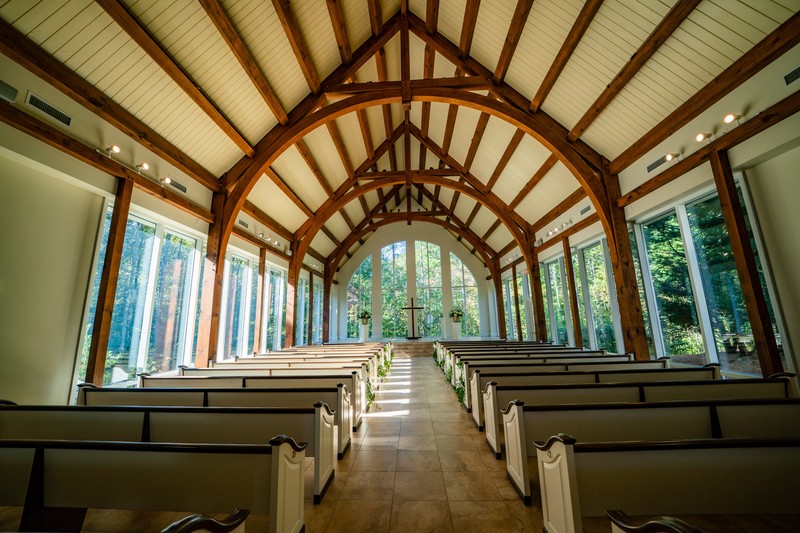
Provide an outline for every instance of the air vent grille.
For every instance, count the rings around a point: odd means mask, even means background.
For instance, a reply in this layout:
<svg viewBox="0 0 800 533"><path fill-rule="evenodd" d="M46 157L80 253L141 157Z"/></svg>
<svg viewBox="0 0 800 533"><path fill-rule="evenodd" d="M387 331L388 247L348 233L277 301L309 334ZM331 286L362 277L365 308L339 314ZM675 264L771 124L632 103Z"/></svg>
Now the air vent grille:
<svg viewBox="0 0 800 533"><path fill-rule="evenodd" d="M18 93L17 89L10 85L0 80L0 99L4 100L8 102L13 103L16 99Z"/></svg>
<svg viewBox="0 0 800 533"><path fill-rule="evenodd" d="M245 221L241 219L239 219L238 222L239 225L245 228L249 228L249 224Z"/></svg>
<svg viewBox="0 0 800 533"><path fill-rule="evenodd" d="M587 213L591 210L591 206L587 206L580 211L580 215L583 215Z"/></svg>
<svg viewBox="0 0 800 533"><path fill-rule="evenodd" d="M182 193L186 193L187 191L187 187L183 184L172 179L170 185L172 187L182 192Z"/></svg>
<svg viewBox="0 0 800 533"><path fill-rule="evenodd" d="M647 166L647 170L648 172L652 172L652 171L666 162L666 155L661 157Z"/></svg>
<svg viewBox="0 0 800 533"><path fill-rule="evenodd" d="M799 79L800 79L800 67L797 67L786 75L785 74L784 78L786 85L788 85Z"/></svg>
<svg viewBox="0 0 800 533"><path fill-rule="evenodd" d="M35 95L35 94L28 92L27 103L33 107L38 109L51 117L67 126L71 126L72 117L61 111L50 104Z"/></svg>

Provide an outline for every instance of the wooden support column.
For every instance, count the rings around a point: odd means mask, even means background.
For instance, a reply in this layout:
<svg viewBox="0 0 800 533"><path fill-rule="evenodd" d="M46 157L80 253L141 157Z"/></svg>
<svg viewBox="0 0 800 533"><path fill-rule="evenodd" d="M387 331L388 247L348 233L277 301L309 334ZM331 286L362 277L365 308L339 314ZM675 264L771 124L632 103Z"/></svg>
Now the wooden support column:
<svg viewBox="0 0 800 533"><path fill-rule="evenodd" d="M291 248L292 253L290 258L287 279L287 285L286 289L287 293L285 320L285 327L286 335L284 343L284 348L291 348L294 344L297 306L297 287L299 278L301 259L297 252L298 245L297 241L292 241Z"/></svg>
<svg viewBox="0 0 800 533"><path fill-rule="evenodd" d="M256 308L255 323L253 343L254 352L259 352L259 346L261 338L261 323L265 315L264 308L266 303L264 297L266 261L267 251L266 247L261 247L259 254L257 285Z"/></svg>
<svg viewBox="0 0 800 533"><path fill-rule="evenodd" d="M330 311L331 291L333 279L333 271L325 263L323 277L323 296L322 319L322 342L326 343L330 341Z"/></svg>
<svg viewBox="0 0 800 533"><path fill-rule="evenodd" d="M762 373L766 377L783 371L782 363L769 314L766 300L757 270L754 253L747 230L742 206L739 199L728 156L726 151L719 151L711 154L710 160L732 251L737 270L743 296L751 326Z"/></svg>
<svg viewBox="0 0 800 533"><path fill-rule="evenodd" d="M544 305L544 301L538 255L535 250L531 250L532 260L529 265L531 289L535 319L536 339L540 342L547 342L548 338Z"/></svg>
<svg viewBox="0 0 800 533"><path fill-rule="evenodd" d="M624 209L618 206L618 201L621 195L618 176L614 174L606 174L605 179L611 216L609 221L612 228L612 234L608 236L608 243L614 277L620 316L620 324L622 331L625 351L635 353L635 360L648 360L650 357L637 282L632 251Z"/></svg>
<svg viewBox="0 0 800 533"><path fill-rule="evenodd" d="M514 296L514 304L516 311L516 316L517 336L519 341L523 341L522 326L519 302L519 293L517 285L517 273L516 264L513 264L512 267L513 290Z"/></svg>
<svg viewBox="0 0 800 533"><path fill-rule="evenodd" d="M200 318L198 329L195 366L199 368L208 367L209 361L216 360L219 334L220 316L224 271L224 263L225 251L222 247L223 241L221 232L225 202L225 193L215 192L212 198L212 213L215 221L209 227L206 254L203 273Z"/></svg>
<svg viewBox="0 0 800 533"><path fill-rule="evenodd" d="M501 339L505 339L507 335L506 327L502 286L502 281L500 275L500 265L498 260L494 258L494 271L497 274L492 276L492 280L494 287L496 299L498 327L498 337Z"/></svg>
<svg viewBox="0 0 800 533"><path fill-rule="evenodd" d="M309 300L309 308L307 318L307 331L308 345L310 345L314 342L312 336L313 332L314 310L314 275L313 271L309 271L309 286L308 290Z"/></svg>
<svg viewBox="0 0 800 533"><path fill-rule="evenodd" d="M583 343L580 319L578 298L572 261L571 251L568 236L563 241L565 268L569 291L569 296L574 335L575 347L581 347Z"/></svg>
<svg viewBox="0 0 800 533"><path fill-rule="evenodd" d="M110 227L99 288L93 325L92 336L85 379L85 381L102 387L104 374L106 357L122 252L133 188L133 182L123 178L118 178L117 189Z"/></svg>

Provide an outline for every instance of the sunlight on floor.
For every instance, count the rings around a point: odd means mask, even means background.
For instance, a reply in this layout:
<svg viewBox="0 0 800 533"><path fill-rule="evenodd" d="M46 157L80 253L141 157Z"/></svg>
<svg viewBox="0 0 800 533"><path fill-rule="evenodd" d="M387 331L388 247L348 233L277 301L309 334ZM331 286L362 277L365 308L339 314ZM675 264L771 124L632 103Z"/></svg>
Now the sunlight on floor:
<svg viewBox="0 0 800 533"><path fill-rule="evenodd" d="M409 410L395 410L397 411L374 412L370 412L362 414L362 417L367 418L373 418L394 417L407 415L409 414Z"/></svg>

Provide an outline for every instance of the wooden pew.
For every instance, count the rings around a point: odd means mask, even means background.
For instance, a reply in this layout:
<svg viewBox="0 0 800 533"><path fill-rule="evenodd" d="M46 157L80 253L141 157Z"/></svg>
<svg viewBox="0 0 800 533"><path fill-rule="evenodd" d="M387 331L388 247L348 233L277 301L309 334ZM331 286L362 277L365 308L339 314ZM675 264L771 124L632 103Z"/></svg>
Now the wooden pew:
<svg viewBox="0 0 800 533"><path fill-rule="evenodd" d="M669 359L659 359L650 361L636 361L609 363L597 362L562 363L541 363L534 361L514 361L506 363L486 362L465 362L463 369L465 393L465 403L469 397L469 404L464 404L467 409L474 409L473 400L476 406L480 401L480 387L474 388L475 382L475 372L501 374L518 374L526 372L558 372L581 371L598 371L602 370L619 371L627 371L669 368Z"/></svg>
<svg viewBox="0 0 800 533"><path fill-rule="evenodd" d="M320 503L334 476L334 460L336 445L334 437L334 414L325 403L319 402L312 408L262 408L94 406L0 406L0 440L72 440L180 443L263 444L276 434L290 434L295 440L309 443L305 453L314 458L314 482L312 490L315 503Z"/></svg>
<svg viewBox="0 0 800 533"><path fill-rule="evenodd" d="M169 388L164 389L148 388L101 388L84 384L80 386L78 397L78 405L128 405L151 406L224 407L309 407L320 401L330 405L335 413L335 424L338 428L337 435L337 451L339 459L343 458L350 446L352 439L352 428L350 394L345 386L295 389L233 389L199 388L191 389Z"/></svg>
<svg viewBox="0 0 800 533"><path fill-rule="evenodd" d="M321 375L339 371L349 372L358 371L362 380L369 380L375 388L379 385L377 366L362 362L324 363L320 362L304 361L295 362L287 361L278 362L241 360L241 362L216 362L210 368L214 369L257 370L268 371L266 375Z"/></svg>
<svg viewBox="0 0 800 533"><path fill-rule="evenodd" d="M800 399L773 399L769 400L690 400L665 402L573 404L527 406L519 400L513 401L503 413L503 426L506 437L506 460L508 477L526 504L530 504L531 492L528 458L537 456L534 441L545 441L555 433L574 432L582 442L602 442L726 438L800 438Z"/></svg>
<svg viewBox="0 0 800 533"><path fill-rule="evenodd" d="M299 444L289 437L278 435L265 445L195 444L38 440L0 440L0 505L23 507L20 531L80 531L87 508L212 513L225 513L234 508L246 508L257 514L268 514L270 531L281 533L296 533L304 530L303 470L305 455L305 443Z"/></svg>
<svg viewBox="0 0 800 533"><path fill-rule="evenodd" d="M490 449L500 458L500 436L497 426L504 428L502 407L517 399L528 405L588 404L595 403L620 402L634 403L685 400L728 400L785 399L795 397L788 376L766 379L723 380L645 381L634 383L573 384L515 387L502 387L490 382L485 391L484 398L486 417L486 441Z"/></svg>
<svg viewBox="0 0 800 533"><path fill-rule="evenodd" d="M577 443L571 436L554 436L544 443L537 443L537 457L545 532L551 533L583 533L583 517L602 516L608 509L624 509L628 514L649 515L774 513L781 514L797 514L797 496L800 492L800 439L721 439L660 442L654 441L615 443Z"/></svg>
<svg viewBox="0 0 800 533"><path fill-rule="evenodd" d="M366 390L366 384L361 380L358 372L312 376L269 376L247 375L254 373L250 371L236 372L228 369L217 371L205 368L195 368L181 367L179 376L166 375L152 376L148 374L140 374L139 386L143 388L287 388L334 387L343 382L351 393L353 431L356 432L362 421L362 416L367 410L365 398Z"/></svg>

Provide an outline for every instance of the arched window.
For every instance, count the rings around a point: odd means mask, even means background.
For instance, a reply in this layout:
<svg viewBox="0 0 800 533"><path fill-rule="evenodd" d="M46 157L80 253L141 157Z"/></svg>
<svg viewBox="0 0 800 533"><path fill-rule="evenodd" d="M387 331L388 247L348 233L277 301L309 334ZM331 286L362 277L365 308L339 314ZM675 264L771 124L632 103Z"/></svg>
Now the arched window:
<svg viewBox="0 0 800 533"><path fill-rule="evenodd" d="M382 311L382 334L386 337L407 337L408 325L406 318L406 312L401 309L407 305L407 277L406 254L406 241L401 241L386 246L381 249L381 279Z"/></svg>
<svg viewBox="0 0 800 533"><path fill-rule="evenodd" d="M480 326L477 282L471 272L455 254L450 252L451 270L452 298L453 308L461 308L464 312L464 318L461 324L461 334L465 336L480 336Z"/></svg>
<svg viewBox="0 0 800 533"><path fill-rule="evenodd" d="M441 319L443 307L442 278L441 248L437 245L424 241L415 241L415 250L416 280L417 305L422 306L421 314L418 321L420 335L424 337L437 337L441 335Z"/></svg>
<svg viewBox="0 0 800 533"><path fill-rule="evenodd" d="M367 310L372 311L372 256L368 256L354 272L347 287L347 338L359 338L359 321L358 314L363 310ZM368 327L371 332L372 319L370 319Z"/></svg>

